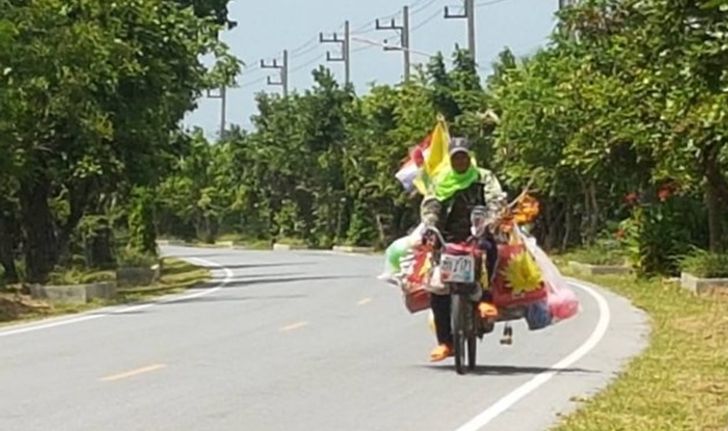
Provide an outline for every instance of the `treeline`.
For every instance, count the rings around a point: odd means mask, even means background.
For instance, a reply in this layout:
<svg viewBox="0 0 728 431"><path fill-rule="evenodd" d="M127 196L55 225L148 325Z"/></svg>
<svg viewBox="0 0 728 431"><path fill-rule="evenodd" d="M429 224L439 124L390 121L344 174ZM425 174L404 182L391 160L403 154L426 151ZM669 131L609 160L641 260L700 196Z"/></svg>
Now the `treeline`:
<svg viewBox="0 0 728 431"><path fill-rule="evenodd" d="M200 131L180 131L177 124L203 90L229 82L240 66L216 37L227 23L224 1L193 2L157 1L120 2L43 0L36 2L0 1L0 256L6 280L44 281L56 266L111 266L126 253L152 253L157 234L211 242L228 233L253 241L299 241L315 247L343 244L384 246L418 222L418 197L406 195L394 176L411 147L426 137L440 114L447 119L452 134L471 138L480 164L493 169L513 195L530 181L543 209L534 231L548 249L564 249L612 238L631 254L635 264L644 272L675 272L677 257L696 247L720 251L728 245L728 8L723 1L587 0L564 10L549 45L530 58L517 59L507 50L502 53L491 76L484 79L465 51L456 52L449 67L441 56L432 59L405 84L374 86L362 94L340 85L326 68L315 69L313 87L286 97L260 93L252 132L233 127L215 143L208 142ZM218 55L218 66L208 73L198 59L207 52Z"/></svg>
<svg viewBox="0 0 728 431"><path fill-rule="evenodd" d="M87 0L49 0L29 1L1 0L0 5L0 257L6 281L44 282L55 268L76 265L115 266L121 237L128 253L154 253L154 240L153 195L151 191L166 177L184 151L175 134L179 122L205 89L220 85L239 72L240 65L216 37L227 23L225 1L211 0L182 1L162 0L119 1ZM215 68L209 72L200 61L201 55L212 54L218 59Z"/></svg>
<svg viewBox="0 0 728 431"><path fill-rule="evenodd" d="M315 84L310 90L284 98L260 94L252 133L232 129L217 145L208 146L199 132L193 135L199 158L182 161L177 175L168 178L164 192L162 233L193 236L210 240L222 233L235 233L252 238L302 241L312 246L328 247L334 243L383 246L416 223L418 197L406 196L394 175L411 147L426 137L439 113L447 118L453 135L463 135L473 139L480 163L496 171L513 195L531 180L543 210L535 231L546 248L561 250L610 238L618 242L643 272L675 272L678 258L696 247L720 251L727 245L728 111L728 9L719 1L682 2L592 0L564 10L549 45L531 58L517 59L506 49L484 83L466 52L455 52L449 69L441 57L433 58L411 82L393 86L375 86L362 96L337 84L325 68L314 72ZM488 113L492 109L501 118L498 125Z"/></svg>

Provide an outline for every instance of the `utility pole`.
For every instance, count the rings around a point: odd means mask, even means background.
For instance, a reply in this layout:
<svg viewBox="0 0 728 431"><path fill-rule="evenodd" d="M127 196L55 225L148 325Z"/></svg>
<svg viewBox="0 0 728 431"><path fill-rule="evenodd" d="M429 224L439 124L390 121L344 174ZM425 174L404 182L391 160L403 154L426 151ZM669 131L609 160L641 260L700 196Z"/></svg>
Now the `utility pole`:
<svg viewBox="0 0 728 431"><path fill-rule="evenodd" d="M219 90L219 94L214 94L211 90L207 90L207 97L211 99L221 99L221 112L220 129L219 133L220 135L220 139L224 139L223 138L226 126L226 87L224 84Z"/></svg>
<svg viewBox="0 0 728 431"><path fill-rule="evenodd" d="M323 33L319 33L319 42L323 44L328 43L341 45L341 52L339 56L332 56L330 51L327 51L326 59L330 62L344 62L345 68L345 84L348 85L351 81L351 60L350 56L351 52L350 45L351 40L350 31L350 24L348 20L345 23L344 35L343 38L336 32L330 37L325 37Z"/></svg>
<svg viewBox="0 0 728 431"><path fill-rule="evenodd" d="M409 7L405 6L403 9L402 25L397 25L394 17L388 25L382 25L379 19L376 20L376 30L390 30L400 32L400 47L384 47L384 51L396 51L400 50L403 52L404 60L404 78L405 82L410 81L410 32Z"/></svg>
<svg viewBox="0 0 728 431"><path fill-rule="evenodd" d="M445 6L445 19L467 19L468 35L468 43L469 51L474 62L476 58L475 12L475 4L474 0L464 0L464 13L460 14L451 13L449 7Z"/></svg>
<svg viewBox="0 0 728 431"><path fill-rule="evenodd" d="M574 0L559 0L559 10L561 10L576 3L576 1Z"/></svg>
<svg viewBox="0 0 728 431"><path fill-rule="evenodd" d="M280 63L275 59L271 62L267 62L264 60L259 61L262 69L269 69L280 70L279 80L273 80L269 75L267 78L267 84L271 86L281 86L283 91L283 96L288 98L289 72L288 50L283 50L283 56L282 63Z"/></svg>
<svg viewBox="0 0 728 431"><path fill-rule="evenodd" d="M577 0L558 0L558 10L561 11L575 4ZM558 24L559 31L564 32L564 27L563 20L560 20ZM574 37L578 38L578 34L575 30L571 30L567 36Z"/></svg>

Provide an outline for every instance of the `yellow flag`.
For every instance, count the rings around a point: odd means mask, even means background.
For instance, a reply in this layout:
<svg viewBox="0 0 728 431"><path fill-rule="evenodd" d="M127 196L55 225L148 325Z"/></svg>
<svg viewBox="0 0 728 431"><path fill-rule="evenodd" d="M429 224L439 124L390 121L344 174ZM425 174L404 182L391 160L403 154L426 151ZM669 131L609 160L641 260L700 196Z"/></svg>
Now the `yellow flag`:
<svg viewBox="0 0 728 431"><path fill-rule="evenodd" d="M426 151L425 161L421 173L414 182L414 185L421 194L426 195L434 193L434 180L438 174L449 167L449 136L446 123L442 116L438 116L438 121L436 126L431 135L431 140L430 145Z"/></svg>

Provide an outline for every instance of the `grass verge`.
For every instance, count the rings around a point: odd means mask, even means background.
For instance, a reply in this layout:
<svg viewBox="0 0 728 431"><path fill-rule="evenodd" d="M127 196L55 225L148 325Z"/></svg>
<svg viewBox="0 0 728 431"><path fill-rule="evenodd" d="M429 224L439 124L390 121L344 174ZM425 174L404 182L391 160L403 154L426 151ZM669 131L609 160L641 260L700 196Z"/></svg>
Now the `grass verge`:
<svg viewBox="0 0 728 431"><path fill-rule="evenodd" d="M577 249L571 251L560 256L561 260L572 261L576 261L582 263L593 265L624 265L628 263L628 257L616 241L610 240L600 240L590 247Z"/></svg>
<svg viewBox="0 0 728 431"><path fill-rule="evenodd" d="M180 292L199 284L209 281L211 277L209 270L178 259L165 259L164 263L162 276L159 282L154 285L135 288L118 289L119 301L124 303L141 301L161 295Z"/></svg>
<svg viewBox="0 0 728 431"><path fill-rule="evenodd" d="M82 312L105 306L132 303L148 300L158 296L179 292L210 280L211 276L209 270L181 260L166 258L164 262L163 271L160 281L154 285L141 288L120 289L118 299L111 301L94 300L86 304L77 305L51 304L33 299L26 295L22 295L18 290L0 290L0 325ZM98 272L85 277L80 274L81 279L97 279Z"/></svg>
<svg viewBox="0 0 728 431"><path fill-rule="evenodd" d="M226 243L232 242L235 247L238 247L251 250L270 250L272 246L272 243L270 239L262 239L236 234L225 234L220 236L216 239L215 243L211 244L198 240L186 240L185 243L194 247L207 248L226 248L230 246ZM163 238L169 240L180 240L175 238Z"/></svg>
<svg viewBox="0 0 728 431"><path fill-rule="evenodd" d="M652 330L650 345L641 355L633 360L619 377L605 390L586 402L577 412L564 418L555 431L602 431L615 430L636 431L679 430L728 431L728 297L696 297L682 289L678 284L655 279L641 280L631 276L605 276L585 277L580 278L608 288L632 301L634 305L646 311L650 317Z"/></svg>

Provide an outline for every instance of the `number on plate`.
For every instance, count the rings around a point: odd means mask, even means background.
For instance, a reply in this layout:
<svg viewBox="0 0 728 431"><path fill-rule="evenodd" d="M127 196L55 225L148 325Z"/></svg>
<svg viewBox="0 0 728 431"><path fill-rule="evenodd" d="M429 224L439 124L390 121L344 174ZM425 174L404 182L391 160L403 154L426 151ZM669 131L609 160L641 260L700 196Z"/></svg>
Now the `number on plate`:
<svg viewBox="0 0 728 431"><path fill-rule="evenodd" d="M475 279L474 269L475 271L475 264L473 256L469 255L453 255L443 254L441 260L442 282L459 283L473 283Z"/></svg>

